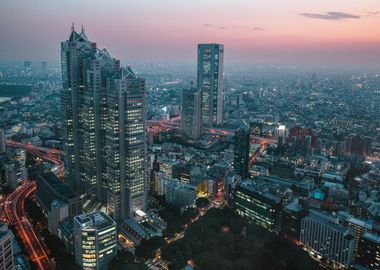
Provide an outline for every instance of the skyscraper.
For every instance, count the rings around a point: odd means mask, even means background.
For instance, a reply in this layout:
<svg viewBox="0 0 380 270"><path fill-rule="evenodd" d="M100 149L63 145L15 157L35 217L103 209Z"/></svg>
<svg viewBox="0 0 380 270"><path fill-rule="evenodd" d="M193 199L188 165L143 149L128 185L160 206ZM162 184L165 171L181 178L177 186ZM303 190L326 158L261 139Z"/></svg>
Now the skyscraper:
<svg viewBox="0 0 380 270"><path fill-rule="evenodd" d="M219 124L222 120L222 105L223 83L223 70L224 50L224 46L220 44L198 44L197 76L198 84L198 89L201 90L201 128L209 128Z"/></svg>
<svg viewBox="0 0 380 270"><path fill-rule="evenodd" d="M192 139L197 139L200 134L200 110L201 92L197 89L194 88L190 89L183 89L181 99L182 104L181 119L181 129L183 134L188 137Z"/></svg>
<svg viewBox="0 0 380 270"><path fill-rule="evenodd" d="M242 177L243 179L248 177L249 176L248 171L249 171L248 164L249 160L250 140L250 135L249 131L244 129L239 129L241 130L236 131L234 137L234 171Z"/></svg>
<svg viewBox="0 0 380 270"><path fill-rule="evenodd" d="M79 193L82 189L82 184L84 176L84 172L83 168L84 164L83 137L83 96L85 89L85 85L87 81L87 71L91 61L95 58L96 50L96 43L89 41L83 31L79 35L72 26L71 32L69 40L61 43L61 59L62 81L63 86L61 92L61 107L63 115L63 136L65 139L64 147L65 159L65 179L72 188Z"/></svg>
<svg viewBox="0 0 380 270"><path fill-rule="evenodd" d="M4 129L1 129L0 127L0 154L3 153L7 152L6 151L6 139Z"/></svg>
<svg viewBox="0 0 380 270"><path fill-rule="evenodd" d="M145 210L147 198L146 167L146 133L145 129L146 113L145 86L145 80L137 77L129 67L122 70L121 78L107 80L107 98L108 120L106 124L106 169L108 185L107 194L107 212L115 219L119 219L123 220L127 217L132 217L136 210Z"/></svg>
<svg viewBox="0 0 380 270"><path fill-rule="evenodd" d="M130 68L120 68L120 62L110 56L107 50L100 50L96 48L96 43L89 41L83 30L79 35L73 27L68 41L62 43L62 70L63 88L61 94L61 98L64 122L64 134L66 139L64 147L65 155L65 174L66 180L73 189L107 203L107 210L115 219L124 218L132 215L134 210L145 210L146 190L146 164L145 123L146 117L145 106L145 80L136 77Z"/></svg>

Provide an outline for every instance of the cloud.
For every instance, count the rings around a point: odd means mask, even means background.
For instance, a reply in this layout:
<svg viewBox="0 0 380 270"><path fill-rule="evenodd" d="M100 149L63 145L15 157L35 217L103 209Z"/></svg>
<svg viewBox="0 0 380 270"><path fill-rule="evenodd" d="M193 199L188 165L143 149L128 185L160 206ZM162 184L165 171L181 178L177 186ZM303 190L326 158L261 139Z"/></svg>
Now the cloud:
<svg viewBox="0 0 380 270"><path fill-rule="evenodd" d="M366 13L368 17L369 16L375 16L379 14L380 12L378 11L374 11L372 12L368 12Z"/></svg>
<svg viewBox="0 0 380 270"><path fill-rule="evenodd" d="M323 14L319 13L302 13L298 15L314 19L331 20L336 20L355 19L359 19L360 17L360 16L347 13L331 11Z"/></svg>
<svg viewBox="0 0 380 270"><path fill-rule="evenodd" d="M228 27L219 25L208 24L207 22L207 24L203 24L203 28L204 27L216 28L222 30L228 29Z"/></svg>
<svg viewBox="0 0 380 270"><path fill-rule="evenodd" d="M220 30L235 29L243 31L247 33L251 33L253 31L267 31L266 29L259 27L238 26L234 25L222 26L224 25L217 25L206 23L201 26L209 28L214 28Z"/></svg>
<svg viewBox="0 0 380 270"><path fill-rule="evenodd" d="M251 29L254 31L266 31L266 29L258 27L255 27Z"/></svg>

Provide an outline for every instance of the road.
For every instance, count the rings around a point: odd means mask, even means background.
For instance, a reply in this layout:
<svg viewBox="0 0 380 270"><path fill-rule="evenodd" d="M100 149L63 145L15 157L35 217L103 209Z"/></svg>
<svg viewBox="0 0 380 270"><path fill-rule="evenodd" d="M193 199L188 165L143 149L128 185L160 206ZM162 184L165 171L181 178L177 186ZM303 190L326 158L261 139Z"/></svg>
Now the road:
<svg viewBox="0 0 380 270"><path fill-rule="evenodd" d="M28 182L21 186L8 196L4 203L6 216L8 220L9 224L14 225L16 229L18 234L22 239L29 254L29 259L37 264L39 270L49 270L54 269L54 265L48 256L37 236L34 230L32 225L27 218L24 206L24 202L26 198L32 196L36 190L36 186L35 182Z"/></svg>
<svg viewBox="0 0 380 270"><path fill-rule="evenodd" d="M18 148L22 148L26 150L27 152L35 155L47 161L56 165L56 169L54 171L58 176L64 172L64 164L60 157L64 154L62 151L55 149L44 148L35 146L30 143L24 143L18 142L11 140L7 140L6 142L6 146L9 147Z"/></svg>

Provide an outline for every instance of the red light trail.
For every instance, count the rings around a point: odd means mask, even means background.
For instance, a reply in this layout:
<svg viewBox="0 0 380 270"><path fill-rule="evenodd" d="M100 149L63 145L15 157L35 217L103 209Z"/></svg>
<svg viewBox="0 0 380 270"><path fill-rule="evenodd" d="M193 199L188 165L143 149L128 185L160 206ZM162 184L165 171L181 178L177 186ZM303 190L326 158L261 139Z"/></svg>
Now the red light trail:
<svg viewBox="0 0 380 270"><path fill-rule="evenodd" d="M5 213L9 223L10 224L14 225L19 235L22 239L25 244L27 250L29 254L31 260L37 263L38 269L43 270L47 270L54 269L54 265L48 256L37 236L30 222L26 219L27 215L26 215L24 206L24 202L27 197L31 197L36 191L36 186L35 182L28 182L18 188L12 193L8 196L4 203L5 207Z"/></svg>

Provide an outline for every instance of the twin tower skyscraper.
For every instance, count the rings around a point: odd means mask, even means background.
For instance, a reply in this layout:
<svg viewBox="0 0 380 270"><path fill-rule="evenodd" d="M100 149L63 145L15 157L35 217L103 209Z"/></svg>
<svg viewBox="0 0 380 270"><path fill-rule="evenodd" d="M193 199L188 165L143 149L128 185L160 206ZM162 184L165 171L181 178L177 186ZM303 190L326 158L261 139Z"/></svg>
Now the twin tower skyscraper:
<svg viewBox="0 0 380 270"><path fill-rule="evenodd" d="M72 27L69 39L61 43L61 54L62 76L61 105L63 116L63 124L65 163L65 180L77 193L84 193L106 204L107 213L116 220L123 220L128 217L132 217L137 210L145 210L147 203L146 158L146 141L145 137L146 107L145 80L136 76L129 66L124 68L120 66L120 61L110 56L106 49L98 49L96 43L89 40L85 34L84 29L79 33Z"/></svg>

